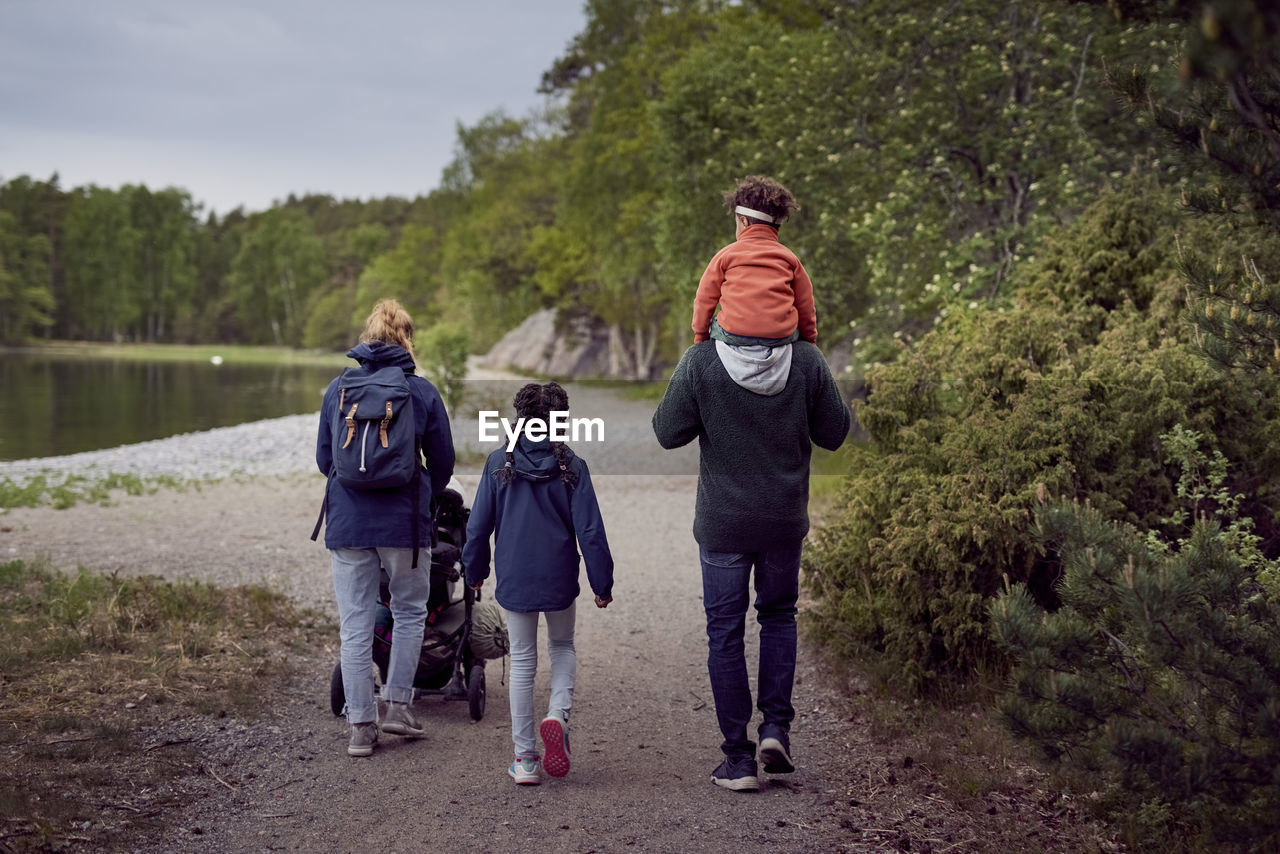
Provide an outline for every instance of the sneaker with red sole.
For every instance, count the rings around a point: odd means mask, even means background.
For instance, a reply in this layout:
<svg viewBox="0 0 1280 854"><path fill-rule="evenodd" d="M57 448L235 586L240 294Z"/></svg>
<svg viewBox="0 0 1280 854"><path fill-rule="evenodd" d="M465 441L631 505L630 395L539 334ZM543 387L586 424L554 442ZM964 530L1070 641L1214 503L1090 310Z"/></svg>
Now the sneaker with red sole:
<svg viewBox="0 0 1280 854"><path fill-rule="evenodd" d="M570 771L570 748L567 724L560 718L553 715L542 720L540 727L540 733L544 746L542 761L542 767L550 776L563 777Z"/></svg>
<svg viewBox="0 0 1280 854"><path fill-rule="evenodd" d="M539 770L540 765L538 756L516 756L507 770L512 779L519 785L538 785L541 781Z"/></svg>

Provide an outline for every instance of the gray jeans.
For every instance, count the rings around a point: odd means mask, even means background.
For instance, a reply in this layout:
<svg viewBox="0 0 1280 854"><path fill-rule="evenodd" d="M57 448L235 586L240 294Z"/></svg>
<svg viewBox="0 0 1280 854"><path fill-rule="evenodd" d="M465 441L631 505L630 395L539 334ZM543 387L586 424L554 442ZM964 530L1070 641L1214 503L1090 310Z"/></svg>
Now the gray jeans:
<svg viewBox="0 0 1280 854"><path fill-rule="evenodd" d="M394 622L389 667L382 695L384 701L411 702L414 696L413 683L421 651L429 586L429 562L421 560L417 569L412 569L412 549L407 548L331 549L333 580L340 620L340 657L348 720L352 724L378 721L377 707L374 695L373 642L381 568L386 568L390 581L390 608Z"/></svg>
<svg viewBox="0 0 1280 854"><path fill-rule="evenodd" d="M576 603L563 610L554 612L514 612L505 610L510 647L509 652L511 663L509 695L515 756L536 756L533 688L537 667L537 634L539 613L545 613L548 639L548 651L551 664L551 681L548 714L556 714L567 722L571 708L576 670L576 656L574 637Z"/></svg>

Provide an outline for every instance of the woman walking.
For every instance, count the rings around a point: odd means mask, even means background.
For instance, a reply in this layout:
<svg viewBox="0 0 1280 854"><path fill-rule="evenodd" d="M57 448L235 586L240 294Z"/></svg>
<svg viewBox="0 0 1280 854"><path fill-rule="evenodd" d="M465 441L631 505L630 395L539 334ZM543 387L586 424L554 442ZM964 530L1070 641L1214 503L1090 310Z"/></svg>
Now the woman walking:
<svg viewBox="0 0 1280 854"><path fill-rule="evenodd" d="M413 684L422 643L429 586L429 558L417 561L418 551L429 549L432 535L431 498L446 488L453 471L455 459L448 417L439 393L429 381L416 375L417 366L412 347L414 328L411 317L396 300L382 300L374 306L357 345L346 354L359 362L365 376L392 367L384 375L394 382L408 382L408 406L399 414L386 402L385 419L372 435L356 435L357 412L351 378L339 377L330 384L323 397L316 451L317 466L327 476L325 546L331 550L333 581L340 619L341 671L351 733L347 751L350 756L371 756L380 732L415 738L425 733L409 707L414 697ZM396 428L387 426L393 417L412 417L412 466L404 473L387 477L405 484L387 487L375 483L348 485L337 474L337 453L345 453L354 441L369 452L368 461L362 457L360 469L373 468L378 448L394 447ZM389 579L390 609L394 622L390 662L382 694L387 709L380 723L374 691L372 644L380 581L383 570Z"/></svg>

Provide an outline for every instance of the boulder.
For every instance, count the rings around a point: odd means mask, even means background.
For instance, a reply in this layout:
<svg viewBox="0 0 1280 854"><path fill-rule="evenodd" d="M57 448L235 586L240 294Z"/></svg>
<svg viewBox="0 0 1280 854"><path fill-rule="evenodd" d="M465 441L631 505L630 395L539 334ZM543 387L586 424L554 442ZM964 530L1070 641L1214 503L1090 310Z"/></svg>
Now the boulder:
<svg viewBox="0 0 1280 854"><path fill-rule="evenodd" d="M605 377L609 371L608 353L609 343L607 327L593 318L583 315L569 315L548 307L531 315L497 342L483 358L483 364L490 368L545 376L579 379Z"/></svg>

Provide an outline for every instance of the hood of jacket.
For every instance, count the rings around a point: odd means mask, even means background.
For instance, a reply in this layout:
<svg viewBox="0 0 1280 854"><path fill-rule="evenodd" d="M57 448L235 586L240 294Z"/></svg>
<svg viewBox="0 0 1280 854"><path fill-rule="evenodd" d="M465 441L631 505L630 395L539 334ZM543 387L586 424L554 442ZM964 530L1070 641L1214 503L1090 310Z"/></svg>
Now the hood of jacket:
<svg viewBox="0 0 1280 854"><path fill-rule="evenodd" d="M785 388L789 377L793 350L793 344L771 347L759 345L745 346L733 346L717 339L716 346L717 353L729 376L740 386L763 396L774 396Z"/></svg>
<svg viewBox="0 0 1280 854"><path fill-rule="evenodd" d="M365 369L374 370L390 366L400 367L410 374L416 372L416 366L412 357L406 349L396 345L375 341L373 342L361 342L347 352L347 356L358 361Z"/></svg>
<svg viewBox="0 0 1280 854"><path fill-rule="evenodd" d="M517 444L512 454L512 467L518 475L530 481L541 482L559 478L561 474L560 466L549 439L531 440L522 432L517 440ZM565 466L574 458L573 451L566 446L565 451Z"/></svg>

